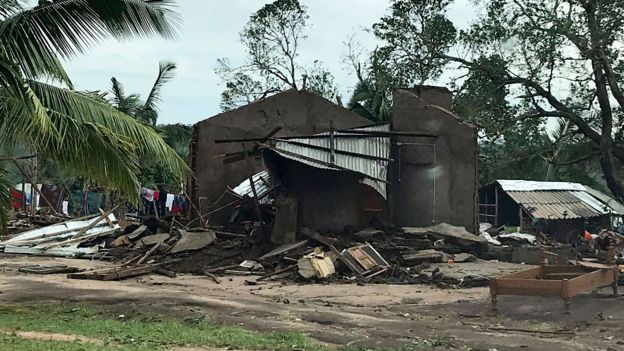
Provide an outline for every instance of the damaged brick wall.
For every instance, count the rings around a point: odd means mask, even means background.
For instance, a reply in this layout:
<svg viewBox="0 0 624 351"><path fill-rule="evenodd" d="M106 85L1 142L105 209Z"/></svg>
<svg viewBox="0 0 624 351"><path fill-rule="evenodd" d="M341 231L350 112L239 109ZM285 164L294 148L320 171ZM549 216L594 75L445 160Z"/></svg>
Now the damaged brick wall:
<svg viewBox="0 0 624 351"><path fill-rule="evenodd" d="M283 136L313 134L328 131L330 123L333 119L335 128L340 129L370 125L370 121L315 94L301 91L290 90L229 112L225 112L197 123L194 127L191 149L191 165L195 178L190 183L189 193L195 204L201 203L200 207L204 209L216 202L227 188L236 186L248 176L247 166L245 160L225 165L218 156L222 154L241 151L241 143L215 144L216 139L260 138L265 136L278 126L283 129L276 135ZM211 224L224 224L231 213L226 209L210 216ZM257 171L261 170L261 162L257 162ZM222 200L232 200L232 196Z"/></svg>
<svg viewBox="0 0 624 351"><path fill-rule="evenodd" d="M414 89L398 89L394 93L393 131L406 132L422 132L436 134L438 138L424 138L402 137L395 140L403 146L393 148L394 157L397 161L392 169L393 186L391 192L391 202L395 225L403 226L426 226L443 222L464 227L472 233L478 229L478 171L477 167L478 157L477 129L465 123L450 112L452 105L452 94L447 88L422 86Z"/></svg>

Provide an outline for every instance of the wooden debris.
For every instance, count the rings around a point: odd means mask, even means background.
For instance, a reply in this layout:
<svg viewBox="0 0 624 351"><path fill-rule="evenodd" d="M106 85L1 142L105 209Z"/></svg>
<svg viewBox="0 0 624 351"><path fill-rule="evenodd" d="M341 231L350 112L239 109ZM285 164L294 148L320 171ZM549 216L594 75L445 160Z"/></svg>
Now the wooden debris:
<svg viewBox="0 0 624 351"><path fill-rule="evenodd" d="M135 244L134 248L141 248L146 246L150 246L166 240L170 238L169 234L164 233L162 234L157 234L146 236L141 239Z"/></svg>
<svg viewBox="0 0 624 351"><path fill-rule="evenodd" d="M162 267L159 267L154 270L154 273L166 276L170 278L176 278L177 275L176 272L172 271Z"/></svg>
<svg viewBox="0 0 624 351"><path fill-rule="evenodd" d="M141 264L159 247L166 239L163 239L151 248L151 249L136 263L140 265Z"/></svg>
<svg viewBox="0 0 624 351"><path fill-rule="evenodd" d="M65 265L55 265L45 266L35 265L33 266L27 266L21 267L17 270L22 273L43 274L50 274L71 273L80 272L82 269Z"/></svg>
<svg viewBox="0 0 624 351"><path fill-rule="evenodd" d="M219 278L215 275L209 272L204 271L204 274L213 280L215 283L220 284L221 282Z"/></svg>
<svg viewBox="0 0 624 351"><path fill-rule="evenodd" d="M72 279L79 279L100 280L105 281L120 280L132 277L148 274L154 271L155 267L152 265L141 265L143 266L127 267L118 267L78 273L71 273L67 275L67 278Z"/></svg>
<svg viewBox="0 0 624 351"><path fill-rule="evenodd" d="M147 230L147 226L143 225L140 226L132 232L125 235L131 240L135 240Z"/></svg>
<svg viewBox="0 0 624 351"><path fill-rule="evenodd" d="M287 267L273 272L268 274L263 275L263 276L258 278L256 281L261 281L266 280L277 275L287 272L291 271L297 268L298 267L295 263L295 265L291 265Z"/></svg>
<svg viewBox="0 0 624 351"><path fill-rule="evenodd" d="M511 331L531 333L545 334L566 335L575 335L577 334L571 331L557 330L539 330L519 328L496 327L487 327L488 330L501 331Z"/></svg>
<svg viewBox="0 0 624 351"><path fill-rule="evenodd" d="M434 246L433 245L432 241L427 239L413 239L399 238L395 238L394 241L395 242L397 246L405 246L422 250L426 249L430 249Z"/></svg>
<svg viewBox="0 0 624 351"><path fill-rule="evenodd" d="M232 264L234 265L229 265L225 266L208 268L204 270L204 273L217 273L222 272L227 270L232 269L239 267L239 264Z"/></svg>
<svg viewBox="0 0 624 351"><path fill-rule="evenodd" d="M424 262L437 263L442 262L445 255L444 253L436 250L423 250L413 254L403 255L402 258L405 263L416 264Z"/></svg>
<svg viewBox="0 0 624 351"><path fill-rule="evenodd" d="M266 259L288 253L288 252L305 246L308 244L308 240L304 240L295 243L282 245L273 250L258 258L258 261L266 260Z"/></svg>

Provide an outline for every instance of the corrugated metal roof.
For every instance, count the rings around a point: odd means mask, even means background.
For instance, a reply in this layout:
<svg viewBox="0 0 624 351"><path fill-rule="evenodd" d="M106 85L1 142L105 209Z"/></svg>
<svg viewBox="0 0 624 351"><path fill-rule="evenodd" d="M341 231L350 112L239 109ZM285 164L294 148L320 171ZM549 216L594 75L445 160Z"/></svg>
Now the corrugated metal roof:
<svg viewBox="0 0 624 351"><path fill-rule="evenodd" d="M260 203L267 203L270 201L266 195L270 192L272 180L269 171L264 170L252 176L252 178L256 189L257 194L260 199ZM250 183L249 179L246 179L236 187L232 191L241 197L246 196L253 198L253 190Z"/></svg>
<svg viewBox="0 0 624 351"><path fill-rule="evenodd" d="M505 191L584 191L587 189L582 184L567 182L534 181L518 180L497 180L497 181Z"/></svg>
<svg viewBox="0 0 624 351"><path fill-rule="evenodd" d="M614 213L620 215L624 215L624 205L600 191L597 190L590 187L586 187L586 191L591 195L601 201L605 205L612 209Z"/></svg>
<svg viewBox="0 0 624 351"><path fill-rule="evenodd" d="M584 218L600 216L610 212L596 206L595 200L588 193L577 191L505 191L513 200L519 204L534 218L555 219L567 219Z"/></svg>
<svg viewBox="0 0 624 351"><path fill-rule="evenodd" d="M329 132L319 134L328 138L298 138L287 141L277 141L276 150L281 156L298 161L317 168L353 171L367 176L361 182L375 188L385 199L386 195L386 183L381 181L387 179L388 161L371 159L338 153L334 153L333 167L331 161ZM334 138L334 150L343 151L388 159L390 155L390 139L386 137L378 137L373 136L362 138ZM391 130L388 124L359 128L353 130L374 131L382 132ZM325 148L325 150L305 146L300 144L305 144ZM336 131L335 135L346 135Z"/></svg>

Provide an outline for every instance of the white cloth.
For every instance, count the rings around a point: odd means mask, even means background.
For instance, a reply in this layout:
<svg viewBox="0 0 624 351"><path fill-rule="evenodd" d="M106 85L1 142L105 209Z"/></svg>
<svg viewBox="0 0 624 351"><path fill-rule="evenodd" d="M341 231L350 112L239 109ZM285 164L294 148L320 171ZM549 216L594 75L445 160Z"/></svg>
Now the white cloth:
<svg viewBox="0 0 624 351"><path fill-rule="evenodd" d="M150 202L154 201L154 190L142 187L140 191L141 196Z"/></svg>
<svg viewBox="0 0 624 351"><path fill-rule="evenodd" d="M68 206L69 202L67 201L63 201L62 204L62 213L66 215L69 215L68 208Z"/></svg>
<svg viewBox="0 0 624 351"><path fill-rule="evenodd" d="M167 194L166 199L165 206L167 207L170 212L171 210L174 202L175 196L172 194Z"/></svg>

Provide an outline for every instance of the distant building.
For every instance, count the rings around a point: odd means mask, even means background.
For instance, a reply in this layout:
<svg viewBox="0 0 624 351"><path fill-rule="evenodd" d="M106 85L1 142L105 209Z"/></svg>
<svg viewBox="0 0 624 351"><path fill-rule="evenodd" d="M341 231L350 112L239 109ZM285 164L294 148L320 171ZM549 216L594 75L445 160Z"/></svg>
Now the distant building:
<svg viewBox="0 0 624 351"><path fill-rule="evenodd" d="M591 188L578 183L514 180L499 180L480 189L479 220L483 223L489 223L497 227L504 225L519 227L521 232L541 232L549 235L557 241L569 243L573 242L586 230L596 234L600 229L611 228L620 224L624 213L624 206L600 191Z"/></svg>

